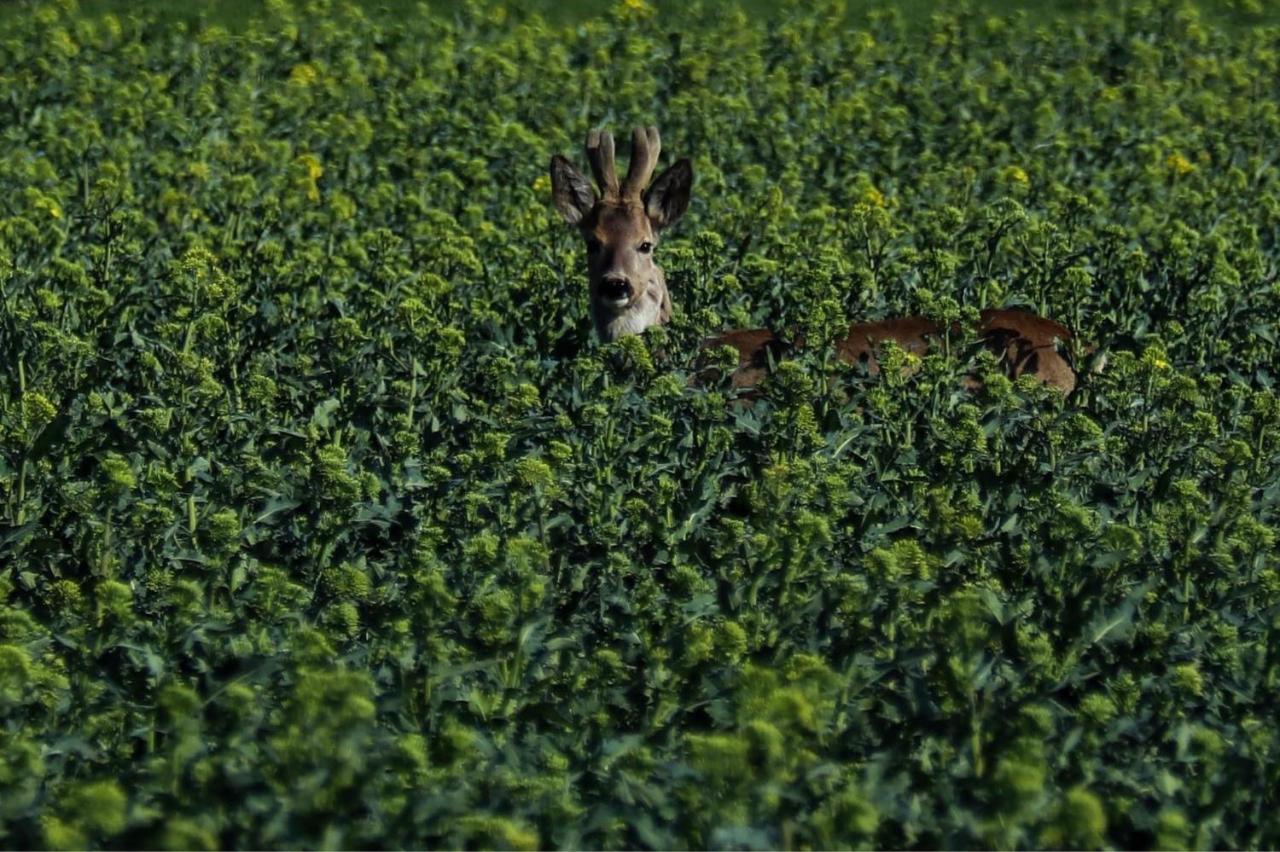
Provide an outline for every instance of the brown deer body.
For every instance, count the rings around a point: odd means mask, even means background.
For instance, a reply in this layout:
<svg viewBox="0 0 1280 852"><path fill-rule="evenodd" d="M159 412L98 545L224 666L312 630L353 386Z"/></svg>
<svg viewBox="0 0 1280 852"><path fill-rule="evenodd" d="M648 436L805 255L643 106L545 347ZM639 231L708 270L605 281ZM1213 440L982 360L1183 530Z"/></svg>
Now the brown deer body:
<svg viewBox="0 0 1280 852"><path fill-rule="evenodd" d="M688 159L680 159L648 186L658 159L660 141L656 127L635 129L627 180L620 185L615 172L613 138L607 133L591 131L585 149L600 191L600 195L565 157L557 155L550 162L554 204L567 222L578 227L587 243L591 310L598 335L607 342L670 321L671 301L664 276L653 258L659 232L679 220L687 208L693 175ZM1067 393L1075 387L1076 373L1058 346L1072 338L1069 330L1054 321L1018 310L983 309L976 332L985 347L997 354L1011 378L1029 374ZM862 362L872 372L878 371L876 349L888 340L915 354L923 354L943 329L928 318L914 316L851 324L847 336L835 342L837 357L849 364ZM730 381L734 388L753 387L767 375L770 360L804 344L801 340L787 341L768 329L730 330L703 342L703 348L730 346L739 352L739 363Z"/></svg>
<svg viewBox="0 0 1280 852"><path fill-rule="evenodd" d="M1065 327L1053 321L1022 311L1006 309L986 309L981 312L977 332L984 346L998 356L1011 378L1029 374L1068 393L1075 388L1076 374L1057 346L1072 336ZM875 349L885 341L891 341L911 353L922 355L930 348L931 341L941 337L943 329L938 323L923 317L910 316L850 325L846 336L835 343L837 357L848 364L863 363L872 373L879 372ZM753 387L768 373L770 357L776 362L785 351L804 345L802 340L786 341L767 329L729 331L703 341L704 349L729 345L739 351L739 364L730 380L734 388ZM959 335L963 330L957 326L950 331Z"/></svg>

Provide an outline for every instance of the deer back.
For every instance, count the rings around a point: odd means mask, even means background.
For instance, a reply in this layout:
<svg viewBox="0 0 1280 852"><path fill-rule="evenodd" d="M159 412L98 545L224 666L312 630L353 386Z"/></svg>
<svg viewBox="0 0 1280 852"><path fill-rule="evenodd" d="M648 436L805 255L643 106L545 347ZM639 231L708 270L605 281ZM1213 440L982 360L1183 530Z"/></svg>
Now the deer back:
<svg viewBox="0 0 1280 852"><path fill-rule="evenodd" d="M977 333L981 344L998 357L1011 379L1028 373L1069 394L1077 384L1075 371L1059 349L1059 344L1070 340L1071 334L1062 324L1023 311L1002 309L988 309L981 312ZM923 356L943 330L937 322L918 315L852 324L846 335L835 343L836 356L848 364L862 363L872 374L879 372L878 348L888 340L909 352ZM731 377L732 388L750 388L760 383L768 373L770 364L804 347L803 336L797 335L785 338L767 329L732 330L705 340L702 349L730 346L738 351L738 365ZM950 330L959 335L963 330L957 325ZM971 388L977 385L977 379L967 382Z"/></svg>

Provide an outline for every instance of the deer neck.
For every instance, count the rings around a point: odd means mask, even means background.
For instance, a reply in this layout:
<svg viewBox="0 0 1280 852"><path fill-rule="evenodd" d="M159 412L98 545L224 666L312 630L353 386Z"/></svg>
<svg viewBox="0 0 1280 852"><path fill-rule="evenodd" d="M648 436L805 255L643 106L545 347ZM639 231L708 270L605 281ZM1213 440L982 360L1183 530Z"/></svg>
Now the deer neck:
<svg viewBox="0 0 1280 852"><path fill-rule="evenodd" d="M593 318L598 335L602 341L611 342L626 334L639 334L651 326L668 324L671 316L671 301L663 272L659 268L655 278L642 296L621 310L598 302L593 305Z"/></svg>

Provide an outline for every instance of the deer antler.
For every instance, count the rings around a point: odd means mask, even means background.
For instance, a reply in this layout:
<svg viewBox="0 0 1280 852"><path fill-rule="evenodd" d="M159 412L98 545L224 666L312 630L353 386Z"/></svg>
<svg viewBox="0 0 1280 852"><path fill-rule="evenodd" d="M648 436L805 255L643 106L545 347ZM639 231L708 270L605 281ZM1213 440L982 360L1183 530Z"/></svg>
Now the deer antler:
<svg viewBox="0 0 1280 852"><path fill-rule="evenodd" d="M615 167L615 147L612 135L606 131L590 130L585 145L588 160L603 197L607 200L616 200L619 196L619 185Z"/></svg>
<svg viewBox="0 0 1280 852"><path fill-rule="evenodd" d="M647 128L638 127L634 130L631 156L626 180L621 193L623 198L637 200L641 198L643 192L652 176L658 161L660 149L660 141L658 128L651 126Z"/></svg>

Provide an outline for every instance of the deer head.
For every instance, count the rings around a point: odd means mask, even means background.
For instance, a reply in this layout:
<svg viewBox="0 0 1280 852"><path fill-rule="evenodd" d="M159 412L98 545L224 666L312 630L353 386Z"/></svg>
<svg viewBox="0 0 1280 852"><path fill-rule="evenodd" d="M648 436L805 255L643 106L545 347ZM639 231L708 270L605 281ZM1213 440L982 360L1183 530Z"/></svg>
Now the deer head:
<svg viewBox="0 0 1280 852"><path fill-rule="evenodd" d="M600 192L564 156L554 155L550 167L554 204L566 222L577 227L586 242L591 306L595 327L602 340L609 341L670 321L671 305L664 274L654 259L660 231L675 224L687 209L693 177L689 159L680 159L649 185L661 151L657 128L635 128L627 177L620 185L615 168L613 139L610 133L594 130L587 135L586 154Z"/></svg>

